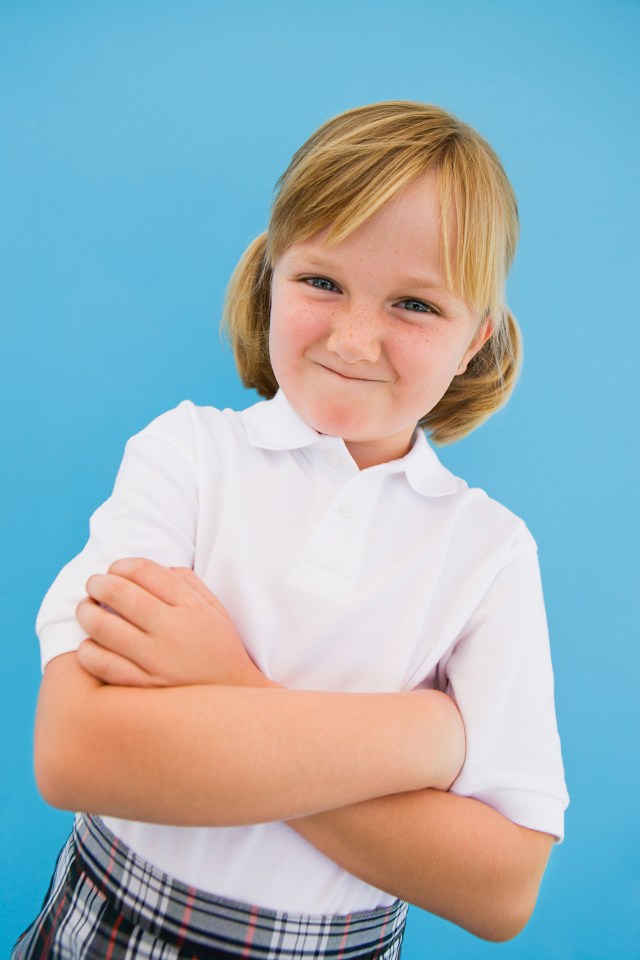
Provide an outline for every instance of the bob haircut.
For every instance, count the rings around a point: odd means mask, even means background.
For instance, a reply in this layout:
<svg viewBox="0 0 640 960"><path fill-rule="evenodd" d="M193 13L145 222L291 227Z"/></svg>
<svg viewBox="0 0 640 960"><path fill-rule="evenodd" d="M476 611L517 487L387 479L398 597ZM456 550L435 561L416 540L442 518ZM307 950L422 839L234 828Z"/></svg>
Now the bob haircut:
<svg viewBox="0 0 640 960"><path fill-rule="evenodd" d="M465 436L506 402L516 382L521 356L521 342L518 327L506 304L505 284L518 238L518 214L514 192L493 149L476 131L439 107L416 102L388 101L350 110L324 123L296 153L277 184L268 230L251 242L230 279L222 321L229 337L242 383L270 400L279 389L268 356L272 269L280 256L292 245L329 226L326 243L330 245L345 238L413 180L426 172L437 176L441 217L440 253L445 279L451 291L484 316L492 318L492 334L461 375L456 375L442 398L419 422L439 445Z"/></svg>

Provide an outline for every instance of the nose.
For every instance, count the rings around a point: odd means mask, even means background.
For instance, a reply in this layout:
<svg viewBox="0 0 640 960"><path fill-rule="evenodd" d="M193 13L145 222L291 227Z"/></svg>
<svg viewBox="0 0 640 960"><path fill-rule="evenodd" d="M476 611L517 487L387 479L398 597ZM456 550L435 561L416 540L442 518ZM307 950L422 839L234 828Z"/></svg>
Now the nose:
<svg viewBox="0 0 640 960"><path fill-rule="evenodd" d="M357 312L347 311L335 317L331 332L327 341L327 347L329 351L335 354L346 363L353 363L362 362L374 363L378 361L381 355L380 333L377 322L371 313L367 311Z"/></svg>

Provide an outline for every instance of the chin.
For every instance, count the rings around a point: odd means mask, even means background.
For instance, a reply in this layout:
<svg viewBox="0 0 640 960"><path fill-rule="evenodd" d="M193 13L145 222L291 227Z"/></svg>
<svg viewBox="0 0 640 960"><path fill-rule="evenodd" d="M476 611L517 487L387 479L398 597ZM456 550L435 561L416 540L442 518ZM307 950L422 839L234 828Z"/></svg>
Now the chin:
<svg viewBox="0 0 640 960"><path fill-rule="evenodd" d="M322 434L339 437L347 441L358 442L368 440L371 427L370 419L355 415L352 409L346 408L338 403L329 401L318 408L312 410L309 417L302 416L312 427Z"/></svg>

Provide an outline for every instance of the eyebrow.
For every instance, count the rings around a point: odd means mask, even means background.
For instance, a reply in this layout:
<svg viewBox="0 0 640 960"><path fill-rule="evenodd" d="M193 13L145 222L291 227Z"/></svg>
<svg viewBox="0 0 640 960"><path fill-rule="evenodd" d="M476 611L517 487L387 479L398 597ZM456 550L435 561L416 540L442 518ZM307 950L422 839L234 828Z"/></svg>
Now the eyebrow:
<svg viewBox="0 0 640 960"><path fill-rule="evenodd" d="M400 277L399 284L408 288L419 288L432 290L442 294L454 297L454 293L448 288L425 277L415 276L408 274ZM330 256L324 257L319 257L310 253L309 254L299 253L292 258L295 265L299 263L311 266L323 270L328 270L332 273L334 269L340 270L340 263Z"/></svg>
<svg viewBox="0 0 640 960"><path fill-rule="evenodd" d="M452 292L446 287L433 281L423 277L414 277L410 275L402 275L401 280L402 284L411 287L419 287L432 289L445 294L451 294Z"/></svg>

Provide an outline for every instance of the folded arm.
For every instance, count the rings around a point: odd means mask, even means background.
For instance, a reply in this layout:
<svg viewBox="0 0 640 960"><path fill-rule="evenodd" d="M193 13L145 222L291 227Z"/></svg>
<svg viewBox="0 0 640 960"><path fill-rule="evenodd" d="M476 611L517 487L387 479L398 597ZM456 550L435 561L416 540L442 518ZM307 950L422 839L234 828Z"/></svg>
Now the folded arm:
<svg viewBox="0 0 640 960"><path fill-rule="evenodd" d="M402 694L337 694L211 685L145 689L105 685L84 671L75 652L55 658L46 668L39 697L35 734L35 767L38 786L45 799L54 806L143 821L185 825L235 825L285 819L342 806L371 797L419 788L430 783L446 785L455 775L444 733L451 728L453 738L459 737L457 712L446 696L430 691Z"/></svg>
<svg viewBox="0 0 640 960"><path fill-rule="evenodd" d="M204 826L235 825L285 819L339 807L378 796L430 786L446 788L457 775L464 756L464 734L459 714L447 696L435 691L383 694L361 694L291 691L269 683L250 660L225 610L191 571L172 571L150 561L132 559L114 563L108 574L89 578L90 596L78 606L78 620L91 637L75 652L55 658L45 669L36 716L35 763L39 788L51 805L151 822Z"/></svg>
<svg viewBox="0 0 640 960"><path fill-rule="evenodd" d="M167 571L156 564L122 561L113 565L118 573L89 580L90 598L79 607L78 618L93 639L49 664L42 683L36 726L36 770L41 791L52 805L148 821L192 825L227 825L282 819L335 862L369 883L450 920L485 938L501 940L517 934L532 910L551 843L551 837L516 826L486 805L444 792L457 773L464 753L459 714L448 697L434 691L394 694L343 694L285 691L270 683L249 660L222 607L190 571ZM191 591L181 597L175 578L184 580Z"/></svg>
<svg viewBox="0 0 640 960"><path fill-rule="evenodd" d="M510 939L520 932L531 916L553 841L551 836L516 825L488 806L478 801L437 790L428 789L379 798L314 816L291 821L289 825L336 863L368 883L452 922L485 939L499 941Z"/></svg>

